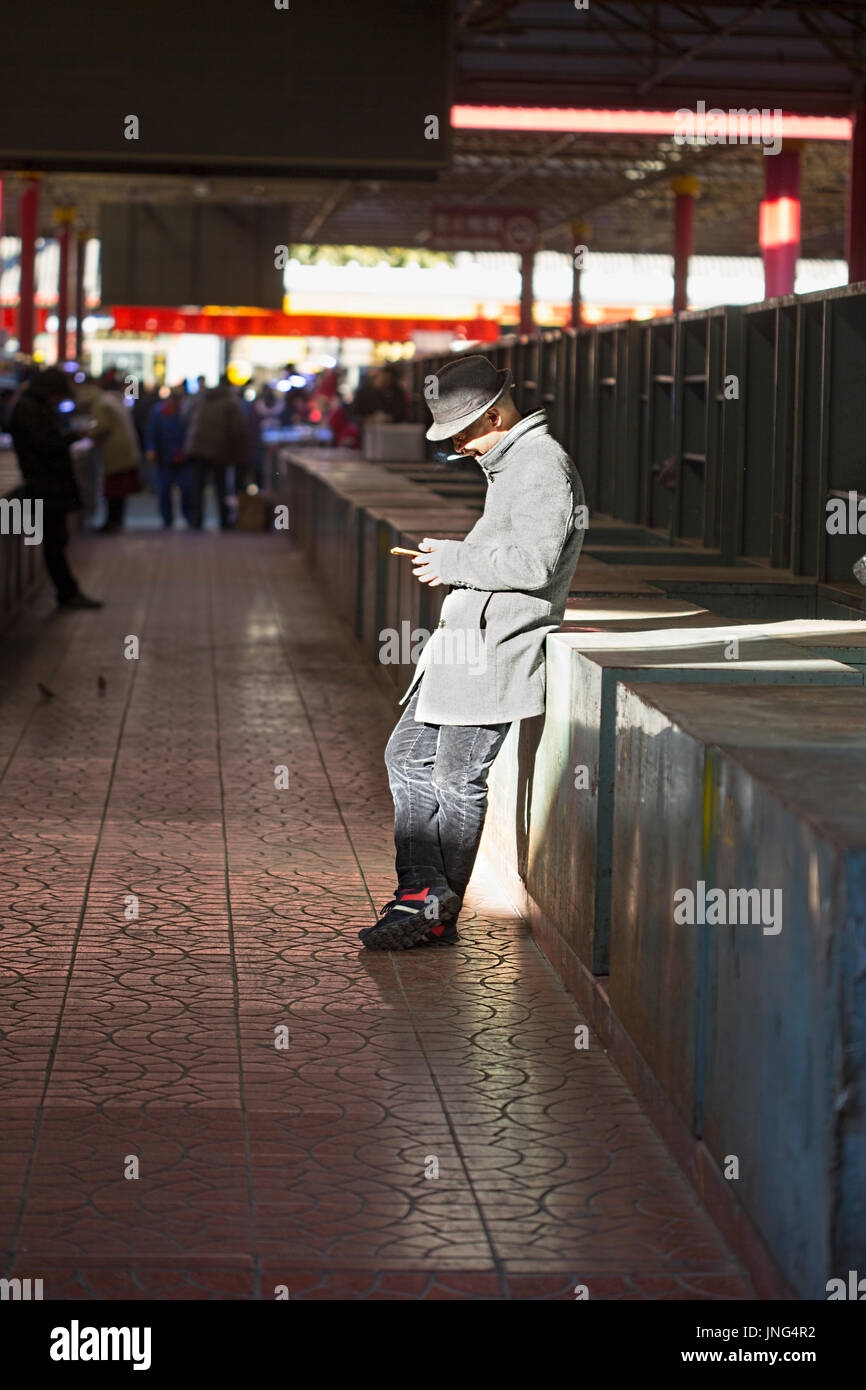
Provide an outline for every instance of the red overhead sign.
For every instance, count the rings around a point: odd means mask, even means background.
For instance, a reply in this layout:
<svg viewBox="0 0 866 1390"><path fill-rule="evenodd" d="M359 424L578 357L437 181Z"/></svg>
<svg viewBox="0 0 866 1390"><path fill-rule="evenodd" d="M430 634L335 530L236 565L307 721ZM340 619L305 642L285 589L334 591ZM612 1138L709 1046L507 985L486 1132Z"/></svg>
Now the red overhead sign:
<svg viewBox="0 0 866 1390"><path fill-rule="evenodd" d="M112 315L116 331L146 333L205 333L231 338L241 336L314 336L344 338L361 337L382 341L409 341L415 332L451 331L455 337L478 341L495 341L499 336L499 324L486 319L407 318L313 314L286 314L277 312L225 313L184 312L170 307L112 306L100 311Z"/></svg>
<svg viewBox="0 0 866 1390"><path fill-rule="evenodd" d="M536 209L529 207L494 207L474 205L433 204L431 211L431 235L428 244L430 248L439 250L452 249L521 252L534 250L538 241L539 227Z"/></svg>

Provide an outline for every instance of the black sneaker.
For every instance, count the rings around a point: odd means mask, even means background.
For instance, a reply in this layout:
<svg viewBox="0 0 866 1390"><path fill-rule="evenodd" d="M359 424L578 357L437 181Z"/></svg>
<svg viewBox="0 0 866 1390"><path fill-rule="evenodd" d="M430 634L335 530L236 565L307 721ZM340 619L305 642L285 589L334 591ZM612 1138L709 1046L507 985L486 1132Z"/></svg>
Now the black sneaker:
<svg viewBox="0 0 866 1390"><path fill-rule="evenodd" d="M363 945L370 949L393 950L405 950L427 941L428 935L433 937L429 944L438 944L445 928L454 921L461 905L460 899L447 888L435 892L430 888L426 887L419 890L398 892L394 899L383 907L377 924L361 930L358 934ZM438 936L433 936L436 928L442 928ZM456 940L456 926L453 934Z"/></svg>
<svg viewBox="0 0 866 1390"><path fill-rule="evenodd" d="M452 920L447 923L440 923L430 927L424 936L415 944L419 947L449 947L459 944L460 940L456 922Z"/></svg>

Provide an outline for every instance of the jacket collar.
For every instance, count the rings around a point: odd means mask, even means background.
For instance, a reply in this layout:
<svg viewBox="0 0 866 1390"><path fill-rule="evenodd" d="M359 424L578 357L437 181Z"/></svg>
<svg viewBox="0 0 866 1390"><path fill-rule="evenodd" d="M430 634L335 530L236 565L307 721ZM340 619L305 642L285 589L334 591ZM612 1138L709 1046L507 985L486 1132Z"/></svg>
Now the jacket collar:
<svg viewBox="0 0 866 1390"><path fill-rule="evenodd" d="M479 458L478 462L487 477L500 472L512 459L511 451L514 445L532 434L549 432L546 413L542 408L523 418L507 432L503 438L490 450Z"/></svg>

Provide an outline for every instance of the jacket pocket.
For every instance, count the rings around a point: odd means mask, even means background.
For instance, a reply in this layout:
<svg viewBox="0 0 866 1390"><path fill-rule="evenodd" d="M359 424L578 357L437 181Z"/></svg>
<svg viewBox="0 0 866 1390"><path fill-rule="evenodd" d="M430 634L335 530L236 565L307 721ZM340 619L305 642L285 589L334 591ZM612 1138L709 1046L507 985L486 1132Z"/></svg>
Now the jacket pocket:
<svg viewBox="0 0 866 1390"><path fill-rule="evenodd" d="M451 628L480 629L486 626L484 619L486 611L492 597L492 592L466 588L455 589L447 596L441 612L440 626Z"/></svg>

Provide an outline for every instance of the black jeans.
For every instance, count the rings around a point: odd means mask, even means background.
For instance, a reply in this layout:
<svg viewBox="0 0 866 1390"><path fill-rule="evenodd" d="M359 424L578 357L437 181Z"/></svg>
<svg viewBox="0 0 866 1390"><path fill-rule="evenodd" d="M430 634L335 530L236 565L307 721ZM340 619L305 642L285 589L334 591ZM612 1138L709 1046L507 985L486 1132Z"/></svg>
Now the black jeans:
<svg viewBox="0 0 866 1390"><path fill-rule="evenodd" d="M399 890L448 887L462 899L471 876L486 815L488 773L510 727L508 723L490 726L438 726L416 722L414 716L421 687L417 688L388 741L385 758L395 809L396 870Z"/></svg>
<svg viewBox="0 0 866 1390"><path fill-rule="evenodd" d="M217 498L221 528L226 529L230 524L230 512L226 499L227 473L227 465L191 456L187 461L193 468L192 504L195 518L193 525L194 529L201 529L203 523L204 491L208 476L212 477Z"/></svg>
<svg viewBox="0 0 866 1390"><path fill-rule="evenodd" d="M46 567L55 589L58 601L62 603L78 593L78 585L69 568L66 557L66 549L68 541L66 512L50 508L46 506L43 513L43 554Z"/></svg>

